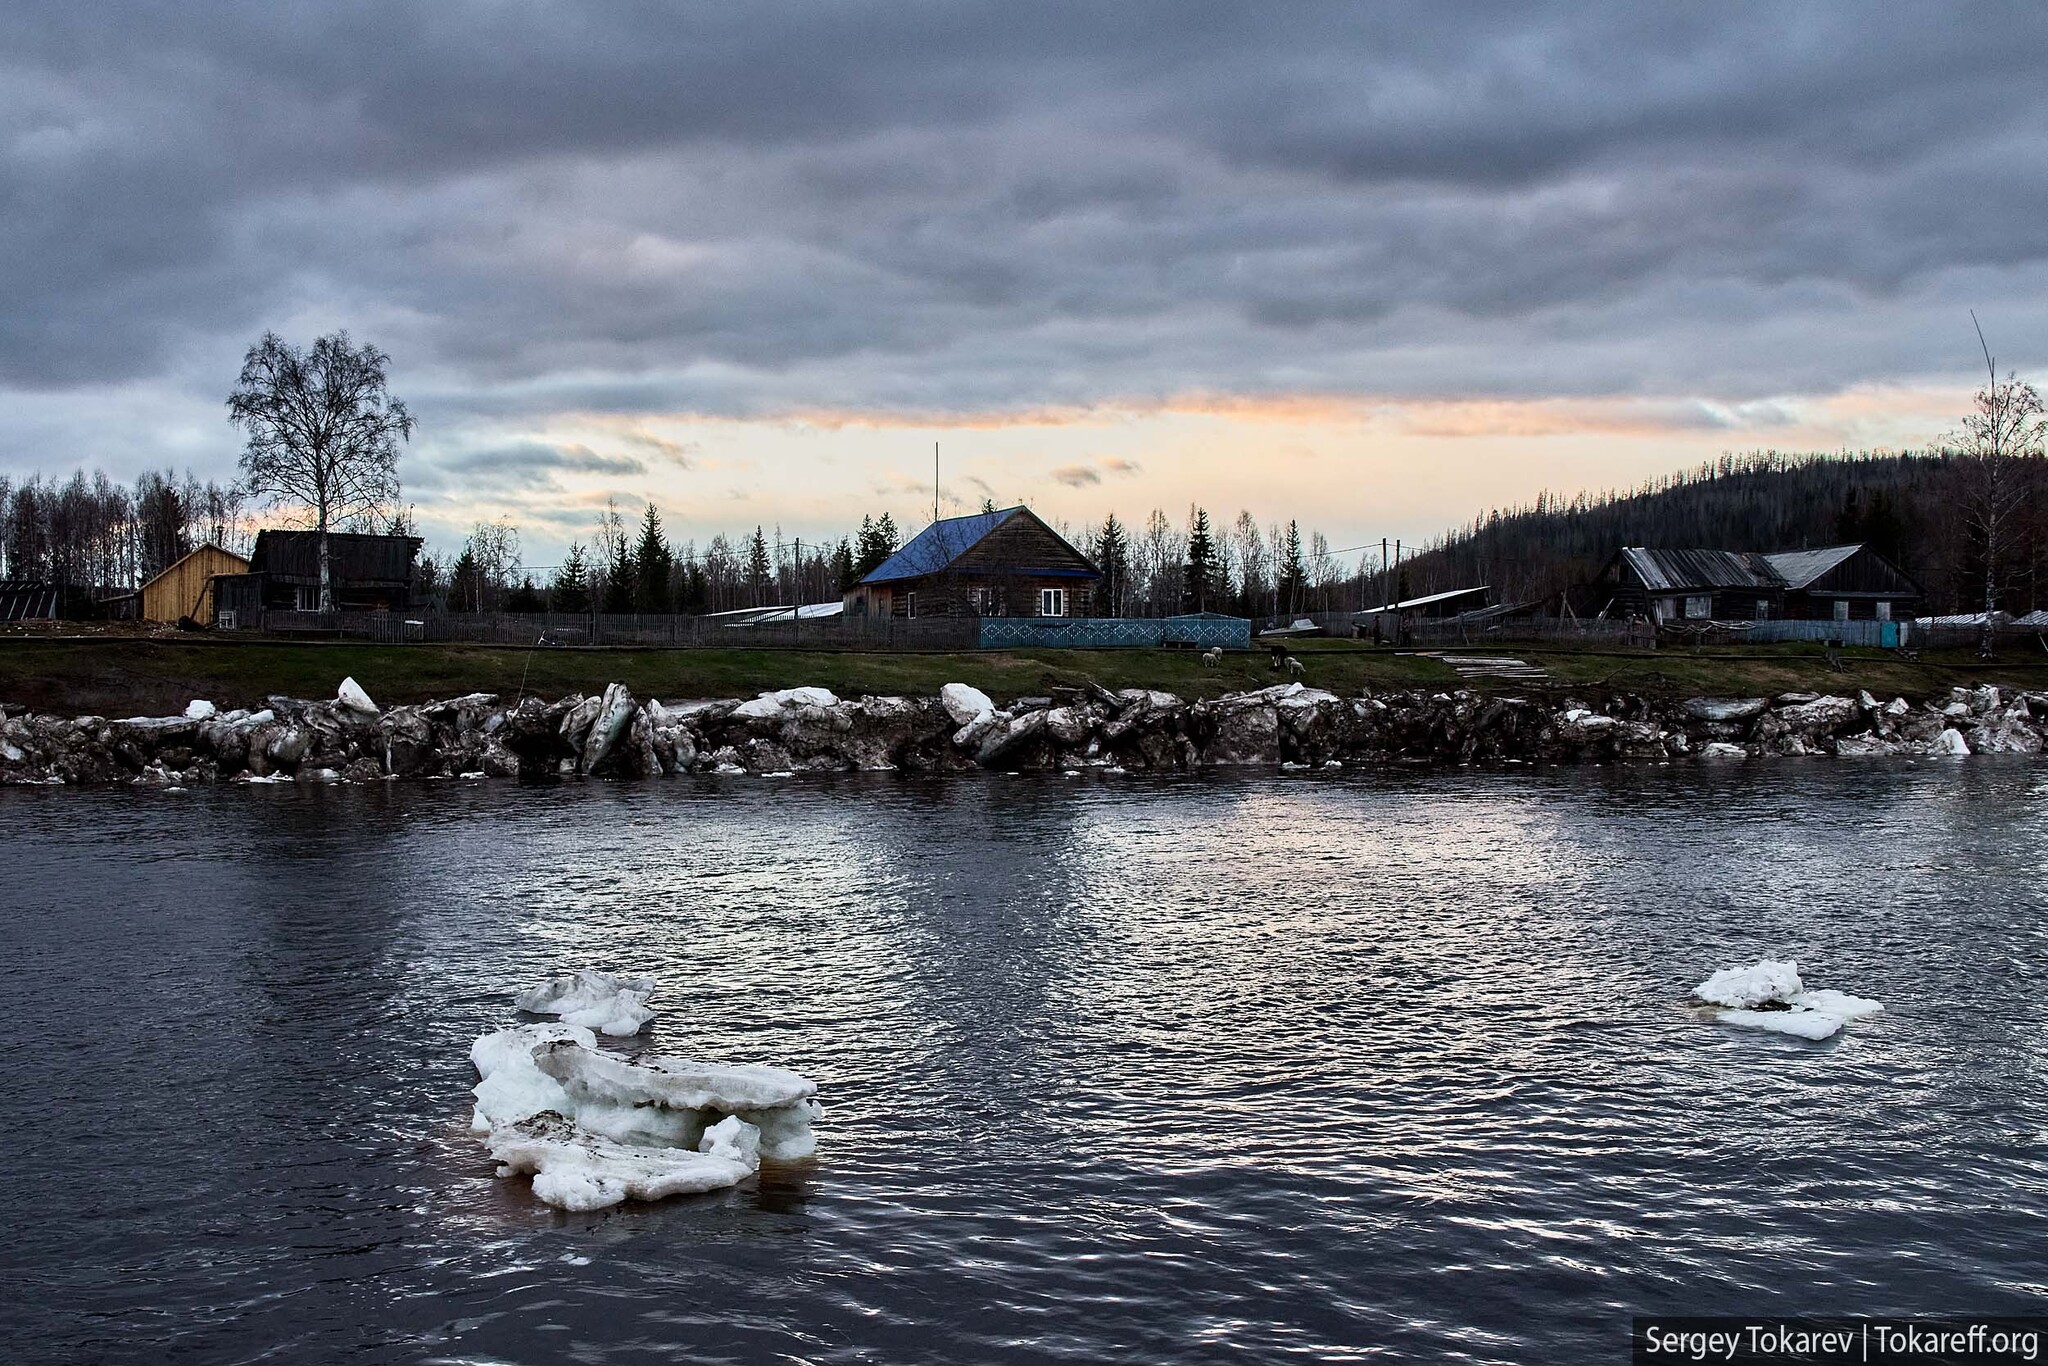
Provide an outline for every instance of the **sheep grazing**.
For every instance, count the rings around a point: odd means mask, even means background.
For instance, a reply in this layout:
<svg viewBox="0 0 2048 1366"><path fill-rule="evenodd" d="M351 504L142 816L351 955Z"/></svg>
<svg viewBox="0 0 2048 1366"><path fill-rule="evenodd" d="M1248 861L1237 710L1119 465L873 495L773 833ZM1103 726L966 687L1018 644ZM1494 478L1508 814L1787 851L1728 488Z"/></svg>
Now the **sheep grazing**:
<svg viewBox="0 0 2048 1366"><path fill-rule="evenodd" d="M1211 648L1201 656L1203 668L1219 668L1222 662L1223 653L1220 646Z"/></svg>
<svg viewBox="0 0 2048 1366"><path fill-rule="evenodd" d="M1284 661L1284 666L1288 675L1294 677L1302 676L1305 672L1304 667L1299 660L1291 655L1287 655Z"/></svg>

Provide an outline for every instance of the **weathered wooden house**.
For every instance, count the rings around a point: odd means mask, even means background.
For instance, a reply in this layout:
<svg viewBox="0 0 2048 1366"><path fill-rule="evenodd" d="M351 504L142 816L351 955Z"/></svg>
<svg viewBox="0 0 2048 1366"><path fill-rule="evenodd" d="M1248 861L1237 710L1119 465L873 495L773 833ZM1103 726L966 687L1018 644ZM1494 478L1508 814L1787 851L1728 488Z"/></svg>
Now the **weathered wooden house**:
<svg viewBox="0 0 2048 1366"><path fill-rule="evenodd" d="M1776 553L1765 557L1785 583L1784 617L1797 620L1889 620L1913 617L1923 592L1910 577L1865 545L1853 544L1806 551Z"/></svg>
<svg viewBox="0 0 2048 1366"><path fill-rule="evenodd" d="M214 623L214 582L221 575L245 574L250 568L250 561L208 542L186 554L143 585L140 591L140 616L144 621L175 622L187 618L203 626Z"/></svg>
<svg viewBox="0 0 2048 1366"><path fill-rule="evenodd" d="M1771 554L1702 549L1621 548L1581 598L1588 611L1613 616L1640 615L1657 621L1700 620L1887 620L1918 602L1922 592L1913 581L1867 546L1856 544Z"/></svg>
<svg viewBox="0 0 2048 1366"><path fill-rule="evenodd" d="M845 615L908 618L936 616L1018 617L1062 617L1090 615L1093 590L1102 573L1080 552L1032 512L1022 506L934 522L844 594Z"/></svg>
<svg viewBox="0 0 2048 1366"><path fill-rule="evenodd" d="M259 531L246 573L216 576L214 605L217 624L226 627L255 627L262 609L315 611L319 604L318 534L313 531ZM337 611L404 611L414 606L417 592L416 558L422 542L418 537L329 533L330 576Z"/></svg>

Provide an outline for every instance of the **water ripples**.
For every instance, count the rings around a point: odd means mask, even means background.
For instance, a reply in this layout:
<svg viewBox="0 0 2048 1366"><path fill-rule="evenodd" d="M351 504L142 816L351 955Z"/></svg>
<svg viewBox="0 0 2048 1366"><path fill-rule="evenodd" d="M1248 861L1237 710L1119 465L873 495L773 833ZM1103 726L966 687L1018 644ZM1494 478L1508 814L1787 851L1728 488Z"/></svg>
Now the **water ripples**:
<svg viewBox="0 0 2048 1366"><path fill-rule="evenodd" d="M14 876L0 898L6 991L43 1005L0 1086L19 1181L0 1323L31 1359L834 1362L1613 1359L1639 1312L2021 1312L2037 1303L2044 1186L2044 781L2026 765L1788 764L1765 770L1650 769L1136 780L1017 779L117 793L0 792ZM465 1128L468 1040L506 1020L511 987L581 962L650 972L664 982L653 1043L721 1059L780 1061L818 1077L828 1106L820 1157L721 1195L570 1217L495 1179ZM1818 983L1881 997L1893 1008L1820 1046L1706 1025L1678 1003L1708 968L1769 954L1798 956Z"/></svg>

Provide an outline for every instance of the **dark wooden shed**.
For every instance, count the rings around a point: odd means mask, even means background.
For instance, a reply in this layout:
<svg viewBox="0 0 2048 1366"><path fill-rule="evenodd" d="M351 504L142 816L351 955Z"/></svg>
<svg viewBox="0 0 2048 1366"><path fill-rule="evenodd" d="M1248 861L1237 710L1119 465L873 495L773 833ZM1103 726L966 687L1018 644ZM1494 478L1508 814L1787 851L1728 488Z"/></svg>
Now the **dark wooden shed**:
<svg viewBox="0 0 2048 1366"><path fill-rule="evenodd" d="M310 531L259 531L246 574L223 574L214 579L214 607L223 624L253 626L260 609L316 611L319 597L318 534ZM349 611L406 610L413 606L417 587L416 557L422 542L418 537L329 533L330 574L337 610Z"/></svg>

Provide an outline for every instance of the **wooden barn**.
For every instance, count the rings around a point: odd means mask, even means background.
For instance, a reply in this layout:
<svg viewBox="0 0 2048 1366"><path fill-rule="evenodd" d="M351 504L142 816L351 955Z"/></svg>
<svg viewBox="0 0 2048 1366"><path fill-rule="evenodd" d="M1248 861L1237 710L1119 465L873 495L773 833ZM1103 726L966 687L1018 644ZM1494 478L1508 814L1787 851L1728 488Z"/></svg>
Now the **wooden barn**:
<svg viewBox="0 0 2048 1366"><path fill-rule="evenodd" d="M317 611L319 598L318 534L311 531L259 531L246 573L223 575L214 580L216 621L223 626L256 627L263 610ZM413 607L417 586L416 556L423 541L416 537L329 532L330 577L337 611L400 611Z"/></svg>
<svg viewBox="0 0 2048 1366"><path fill-rule="evenodd" d="M1918 602L1922 592L1913 581L1865 545L1853 544L1812 550L1768 554L1706 549L1621 548L1579 599L1588 612L1614 616L1640 615L1658 621L1695 620L1745 621L1779 619L1887 620Z"/></svg>
<svg viewBox="0 0 2048 1366"><path fill-rule="evenodd" d="M174 622L187 618L203 626L214 623L214 582L218 576L246 573L251 566L248 560L209 542L184 555L142 586L140 593L140 614L143 621Z"/></svg>
<svg viewBox="0 0 2048 1366"><path fill-rule="evenodd" d="M1079 551L1028 509L1022 506L934 522L844 594L844 615L908 618L939 616L1014 617L1074 617L1090 615L1093 590L1102 573Z"/></svg>

